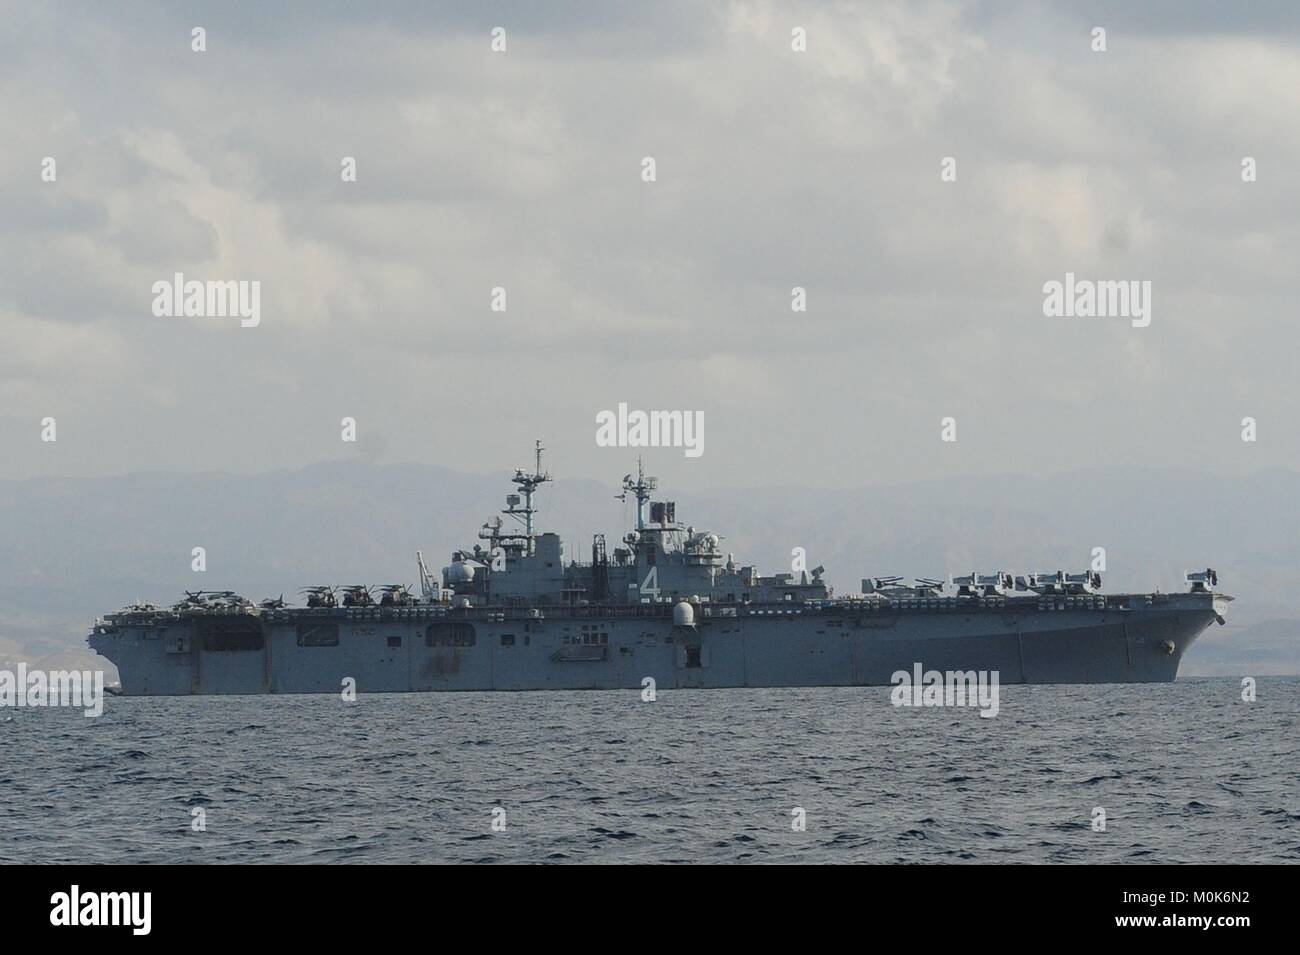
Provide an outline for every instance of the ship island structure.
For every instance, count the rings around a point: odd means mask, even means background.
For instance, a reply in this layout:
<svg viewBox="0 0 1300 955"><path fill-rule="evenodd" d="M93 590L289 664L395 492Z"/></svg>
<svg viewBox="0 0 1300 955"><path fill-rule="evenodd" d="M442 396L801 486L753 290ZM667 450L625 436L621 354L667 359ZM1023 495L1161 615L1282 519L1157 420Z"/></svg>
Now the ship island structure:
<svg viewBox="0 0 1300 955"><path fill-rule="evenodd" d="M281 598L254 602L231 592L193 592L169 609L141 602L96 621L87 643L118 668L123 695L338 693L350 684L359 692L639 689L651 678L658 689L888 685L899 670L995 671L1006 684L1173 682L1185 651L1210 624L1223 622L1227 601L1212 569L1187 574L1185 593L1102 594L1099 573L977 574L904 583L898 576L862 580L862 593L836 598L824 582L824 568L765 576L722 551L720 535L677 522L674 502L652 500L658 481L639 470L624 477L620 499L635 498L636 526L611 553L600 533L593 538L589 561L567 560L559 535L535 530L534 494L551 476L542 469L539 441L533 469L516 469L503 512L483 525L474 548L455 551L440 575L432 575L418 551L419 595L402 585L304 588L305 607L288 606Z"/></svg>

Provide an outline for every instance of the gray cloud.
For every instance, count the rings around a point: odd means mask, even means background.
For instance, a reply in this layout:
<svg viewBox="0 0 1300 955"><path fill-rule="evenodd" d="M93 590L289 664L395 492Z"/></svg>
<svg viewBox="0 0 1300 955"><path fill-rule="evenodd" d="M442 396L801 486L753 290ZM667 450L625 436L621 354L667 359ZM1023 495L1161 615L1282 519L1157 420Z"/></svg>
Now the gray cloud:
<svg viewBox="0 0 1300 955"><path fill-rule="evenodd" d="M0 157L0 369L0 476L212 468L253 471L351 455L337 437L342 415L358 418L360 454L486 470L509 466L539 433L573 474L623 473L628 454L594 447L594 412L617 405L705 410L708 450L697 462L662 453L660 471L680 483L846 483L845 473L889 479L1122 464L1248 469L1297 461L1300 399L1291 385L1300 181L1290 174L1300 149L1300 56L1291 6L960 4L512 4L252 5L11 6L0 51L1 132L11 146ZM1154 282L1153 326L1044 319L1041 284L1064 274ZM153 318L149 287L179 270L193 277L261 280L263 324ZM58 448L36 441L44 414L61 416ZM938 443L939 417L959 417L959 443ZM1243 415L1261 419L1259 444L1237 439ZM1090 53L1087 29L1107 26L1110 52ZM488 29L508 29L509 53L489 53ZM192 25L208 29L208 53L189 51ZM790 28L808 29L808 53L790 52ZM487 309L490 289L508 288L507 313ZM57 156L59 182L40 182L39 162ZM339 181L341 157L357 157L358 182ZM809 312L789 311L794 285L808 288ZM939 182L941 157L957 157L958 181ZM639 181L644 155L657 158L659 182ZM1259 182L1240 181L1244 155L1258 158Z"/></svg>

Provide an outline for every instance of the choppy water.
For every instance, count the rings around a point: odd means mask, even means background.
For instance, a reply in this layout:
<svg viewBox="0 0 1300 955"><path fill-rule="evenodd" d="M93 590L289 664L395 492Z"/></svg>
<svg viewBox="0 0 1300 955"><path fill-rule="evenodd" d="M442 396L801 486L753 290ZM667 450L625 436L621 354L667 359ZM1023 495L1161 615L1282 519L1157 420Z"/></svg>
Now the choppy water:
<svg viewBox="0 0 1300 955"><path fill-rule="evenodd" d="M0 710L0 862L802 861L807 862L1229 862L1300 861L1300 679L1261 678L1257 702L1243 703L1236 679L1203 679L1154 686L1002 687L1000 716L983 720L975 710L893 708L886 689L677 691L645 704L635 692L374 695L348 706L335 697L110 698L98 720L67 711ZM807 810L807 832L791 831L793 807ZM1107 832L1092 831L1092 810L1106 809ZM193 808L206 810L206 832L191 831ZM496 806L506 809L504 833L490 828Z"/></svg>

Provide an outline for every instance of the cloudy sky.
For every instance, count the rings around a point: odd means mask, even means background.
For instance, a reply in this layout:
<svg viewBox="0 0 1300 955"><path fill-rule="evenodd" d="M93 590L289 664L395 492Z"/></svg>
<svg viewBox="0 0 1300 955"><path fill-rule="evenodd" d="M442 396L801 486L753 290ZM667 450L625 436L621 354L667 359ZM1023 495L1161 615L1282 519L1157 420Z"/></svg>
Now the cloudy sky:
<svg viewBox="0 0 1300 955"><path fill-rule="evenodd" d="M768 484L842 485L976 473L1044 474L1097 465L1187 466L1236 473L1300 461L1297 307L1300 273L1300 10L1291 4L1129 3L604 3L410 4L0 3L0 478L214 469L249 473L339 458L430 462L481 473L525 463L534 436L545 438L557 473L617 479L635 452L595 446L595 413L618 406L703 411L706 453L653 452L654 469L679 485ZM1152 322L1044 317L1042 285L1065 276L1152 282ZM260 280L262 321L154 317L152 284L177 272L200 280ZM940 442L941 417L957 418L957 442ZM358 442L340 441L341 417L358 420ZM1258 442L1240 440L1244 416L1258 418ZM808 311L791 312L792 287L807 288ZM342 157L356 157L357 182L341 182ZM507 289L507 312L489 309L492 287ZM57 418L57 442L40 441L43 417ZM941 181L942 158L956 158L956 182ZM507 51L491 51L492 28L506 29ZM645 156L656 159L657 182L641 181ZM1257 182L1242 182L1245 156L1257 160ZM1093 52L1092 28L1106 28L1106 52ZM792 29L806 30L807 52L791 50ZM202 26L208 49L191 50L191 29ZM43 158L56 159L57 180L42 181Z"/></svg>

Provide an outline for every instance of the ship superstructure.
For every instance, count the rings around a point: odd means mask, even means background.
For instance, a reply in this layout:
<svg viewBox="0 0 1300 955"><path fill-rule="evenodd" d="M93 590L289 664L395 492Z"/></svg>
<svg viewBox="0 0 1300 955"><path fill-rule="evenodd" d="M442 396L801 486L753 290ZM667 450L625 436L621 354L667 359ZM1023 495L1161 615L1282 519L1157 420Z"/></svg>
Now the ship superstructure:
<svg viewBox="0 0 1300 955"><path fill-rule="evenodd" d="M753 566L738 566L732 554L723 554L720 534L677 522L675 501L651 501L658 479L646 476L639 460L637 473L624 476L619 500L634 499L636 507L635 526L610 553L603 534L594 535L589 562L565 561L561 538L553 532L534 534L534 492L552 477L540 468L540 442L534 471L516 470L513 480L521 492L508 495L502 513L485 523L477 536L486 543L452 553L452 562L442 573L455 607L524 607L653 605L687 598L694 603L762 604L826 599L829 595L820 566L809 572L762 577ZM501 515L515 519L516 527L505 524Z"/></svg>
<svg viewBox="0 0 1300 955"><path fill-rule="evenodd" d="M305 587L303 607L288 606L282 597L256 603L229 591L189 593L170 609L139 603L97 621L88 643L118 667L123 694L337 692L351 680L359 692L401 691L641 688L648 677L659 687L886 685L899 670L998 671L1002 683L1160 682L1174 680L1185 649L1211 622L1222 622L1227 602L1213 569L1187 574L1188 593L1103 594L1097 573L974 574L912 581L887 576L862 580L861 593L836 598L824 582L824 568L765 576L722 550L722 535L677 521L675 502L653 499L659 483L642 469L624 477L619 499L636 501L635 528L608 551L604 535L594 535L588 561L567 559L559 535L536 529L536 491L553 478L542 469L540 441L531 468L515 470L505 508L481 527L478 544L453 552L451 562L435 576L418 553L419 597L402 584Z"/></svg>

